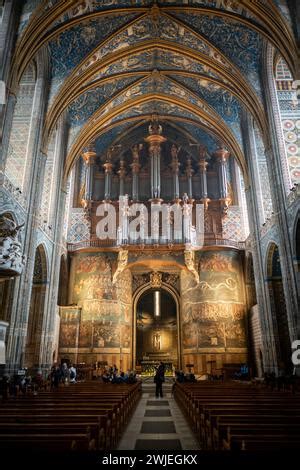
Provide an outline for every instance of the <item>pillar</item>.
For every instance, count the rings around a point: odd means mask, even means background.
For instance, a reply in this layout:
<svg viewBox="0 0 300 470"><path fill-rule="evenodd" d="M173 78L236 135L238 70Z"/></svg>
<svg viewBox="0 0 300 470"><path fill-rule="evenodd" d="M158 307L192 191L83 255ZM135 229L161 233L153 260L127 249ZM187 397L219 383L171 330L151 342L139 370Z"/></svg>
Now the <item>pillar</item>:
<svg viewBox="0 0 300 470"><path fill-rule="evenodd" d="M65 112L59 120L57 126L57 135L55 147L55 151L54 166L56 186L51 205L53 232L53 247L51 259L49 265L49 291L45 303L45 313L42 328L42 332L40 358L40 367L41 371L47 373L52 364L53 359L52 355L54 348L57 305L57 299L59 286L60 264L56 261L61 258L61 247L64 225L64 221L67 192L66 183L63 183L63 174L64 164L67 148L67 141L68 137L67 126L67 115Z"/></svg>
<svg viewBox="0 0 300 470"><path fill-rule="evenodd" d="M204 204L204 208L207 209L209 201L207 189L207 171L208 161L207 163L206 158L207 152L206 147L202 146L200 146L199 153L199 159L198 163L200 179L200 190L201 202Z"/></svg>
<svg viewBox="0 0 300 470"><path fill-rule="evenodd" d="M214 153L217 161L218 180L219 188L219 198L220 202L223 212L226 212L228 208L229 202L228 192L227 187L227 174L226 170L227 162L230 154L224 147L222 143Z"/></svg>
<svg viewBox="0 0 300 470"><path fill-rule="evenodd" d="M91 205L90 204L93 199L93 190L94 176L94 172L96 160L96 155L95 148L93 144L92 143L89 147L82 155L86 165L85 184L85 194L84 198L87 205Z"/></svg>
<svg viewBox="0 0 300 470"><path fill-rule="evenodd" d="M282 132L280 126L280 113L274 79L273 73L274 57L274 48L270 43L264 52L263 64L265 68L263 76L263 82L267 122L268 128L266 132L269 137L268 147L266 150L266 158L270 180L270 187L274 214L279 236L279 246L282 275L291 342L300 337L300 321L298 313L300 309L299 298L299 290L293 259L293 242L289 229L288 210L288 204L285 186L285 180L282 162Z"/></svg>
<svg viewBox="0 0 300 470"><path fill-rule="evenodd" d="M160 180L160 166L161 148L161 144L167 140L161 135L162 131L162 127L158 122L155 117L149 127L149 136L145 140L149 145L149 151L151 162L151 200L160 200L161 187Z"/></svg>
<svg viewBox="0 0 300 470"><path fill-rule="evenodd" d="M264 265L264 255L261 243L260 224L259 194L257 192L256 164L254 159L258 158L254 152L254 148L251 142L253 136L252 131L252 118L246 112L242 114L242 131L245 157L248 163L249 179L249 185L246 189L246 196L249 218L250 233L252 234L251 243L253 258L253 264L255 275L255 284L260 315L260 320L262 335L262 341L264 345L263 358L265 372L270 372L276 370L277 366L276 347L275 343L271 310L269 300L269 296Z"/></svg>
<svg viewBox="0 0 300 470"><path fill-rule="evenodd" d="M152 199L159 199L160 197L160 193L161 189L160 184L160 146L151 146L150 148L151 164L151 195Z"/></svg>
<svg viewBox="0 0 300 470"><path fill-rule="evenodd" d="M0 142L0 173L4 171L9 148L9 144L10 134L16 102L17 101L16 97L13 93L9 93L5 109L5 117L3 125L3 129L1 129L1 122L0 125L0 133L2 130L2 138ZM2 176L0 174L0 183L2 183L1 179ZM4 114L4 109L3 112Z"/></svg>
<svg viewBox="0 0 300 470"><path fill-rule="evenodd" d="M138 145L136 145L132 148L132 152L133 162L130 166L132 170L132 197L133 201L138 201L139 197L139 173L141 166L139 162L139 149Z"/></svg>
<svg viewBox="0 0 300 470"><path fill-rule="evenodd" d="M126 174L125 163L125 159L124 161L122 157L120 161L120 166L118 171L119 179L119 196L124 196L125 194L125 178Z"/></svg>
<svg viewBox="0 0 300 470"><path fill-rule="evenodd" d="M113 165L111 162L111 155L109 152L107 156L107 160L103 165L103 166L105 173L105 200L108 201L111 199L112 181L112 173Z"/></svg>
<svg viewBox="0 0 300 470"><path fill-rule="evenodd" d="M188 195L189 199L192 199L193 197L192 182L192 178L194 171L192 167L192 162L191 157L188 157L187 162L186 169L187 183Z"/></svg>
<svg viewBox="0 0 300 470"><path fill-rule="evenodd" d="M15 95L11 92L7 93L9 87L8 80L16 35L19 23L19 18L22 6L20 1L16 0L6 0L4 3L0 31L0 86L1 90L0 103L0 134L2 143L0 145L0 171L5 165L5 161L8 148L8 143L11 124L12 120L15 101Z"/></svg>
<svg viewBox="0 0 300 470"><path fill-rule="evenodd" d="M179 171L180 163L178 159L178 155L179 151L176 145L174 143L171 148L171 165L173 180L173 196L174 202L178 202L179 200L180 191L179 184Z"/></svg>
<svg viewBox="0 0 300 470"><path fill-rule="evenodd" d="M21 367L25 352L28 322L35 254L38 232L39 217L44 175L46 159L46 155L40 151L41 146L43 125L46 111L46 106L48 95L49 71L49 64L46 48L42 48L37 55L37 76L31 120L30 133L28 141L28 145L32 154L32 159L31 172L29 180L28 194L30 209L27 215L24 234L24 254L27 260L23 274L17 284L14 300L12 308L11 319L8 336L7 354L8 358L8 370L13 372Z"/></svg>

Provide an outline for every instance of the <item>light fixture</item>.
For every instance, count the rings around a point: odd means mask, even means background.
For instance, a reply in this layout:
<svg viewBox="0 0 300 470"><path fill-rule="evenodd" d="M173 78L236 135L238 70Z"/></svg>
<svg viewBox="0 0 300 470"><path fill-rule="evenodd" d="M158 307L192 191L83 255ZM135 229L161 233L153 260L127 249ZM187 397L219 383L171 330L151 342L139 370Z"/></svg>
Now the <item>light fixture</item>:
<svg viewBox="0 0 300 470"><path fill-rule="evenodd" d="M161 313L160 310L160 291L156 290L155 292L154 290L154 315L157 319L158 316L159 318Z"/></svg>

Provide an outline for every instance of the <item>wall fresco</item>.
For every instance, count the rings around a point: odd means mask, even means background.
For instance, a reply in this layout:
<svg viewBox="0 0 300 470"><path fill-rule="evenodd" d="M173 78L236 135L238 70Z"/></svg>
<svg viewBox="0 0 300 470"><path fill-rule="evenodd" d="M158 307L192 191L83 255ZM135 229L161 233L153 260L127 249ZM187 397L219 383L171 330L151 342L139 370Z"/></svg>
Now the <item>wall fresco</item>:
<svg viewBox="0 0 300 470"><path fill-rule="evenodd" d="M198 266L200 281L196 286L192 276L187 272L182 272L182 311L183 333L183 349L195 352L207 351L216 352L234 352L246 348L245 317L245 307L241 259L239 253L233 251L210 251L200 253Z"/></svg>
<svg viewBox="0 0 300 470"><path fill-rule="evenodd" d="M103 360L103 354L115 353L114 360L117 364L120 359L121 349L124 348L126 353L130 353L132 333L131 272L126 270L118 276L117 281L113 285L113 277L117 264L117 257L113 254L94 254L78 253L72 260L72 265L73 279L71 287L72 293L72 303L77 305L81 312L78 328L78 354L82 362L91 363L96 354L97 361ZM72 338L75 333L74 325L71 319L62 322L60 348L76 347Z"/></svg>
<svg viewBox="0 0 300 470"><path fill-rule="evenodd" d="M78 345L79 329L80 325L81 309L77 307L60 307L60 324L59 345L60 349L71 348L76 348Z"/></svg>

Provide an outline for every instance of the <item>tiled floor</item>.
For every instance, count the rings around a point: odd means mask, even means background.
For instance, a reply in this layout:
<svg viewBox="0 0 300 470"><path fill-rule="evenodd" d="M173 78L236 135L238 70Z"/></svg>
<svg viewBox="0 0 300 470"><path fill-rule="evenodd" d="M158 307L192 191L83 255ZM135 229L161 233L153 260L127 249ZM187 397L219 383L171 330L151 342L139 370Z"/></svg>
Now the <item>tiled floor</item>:
<svg viewBox="0 0 300 470"><path fill-rule="evenodd" d="M142 385L143 392L139 403L125 431L118 448L120 450L131 450L135 449L142 450L157 450L161 449L170 450L198 450L199 446L185 418L171 394L171 383L164 383L164 397L155 399L155 384L147 382Z"/></svg>

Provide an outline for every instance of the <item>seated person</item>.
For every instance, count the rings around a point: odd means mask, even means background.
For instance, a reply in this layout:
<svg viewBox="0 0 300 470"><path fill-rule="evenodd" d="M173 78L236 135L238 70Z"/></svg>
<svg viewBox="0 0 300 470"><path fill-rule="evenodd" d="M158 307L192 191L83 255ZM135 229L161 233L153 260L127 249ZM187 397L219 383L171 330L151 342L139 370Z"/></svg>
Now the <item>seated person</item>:
<svg viewBox="0 0 300 470"><path fill-rule="evenodd" d="M176 373L176 379L179 383L183 383L185 382L185 378L184 374L182 370L178 371Z"/></svg>
<svg viewBox="0 0 300 470"><path fill-rule="evenodd" d="M242 380L248 379L249 377L249 369L247 364L242 364L240 367L240 368L239 372L235 372L234 374L234 378Z"/></svg>

